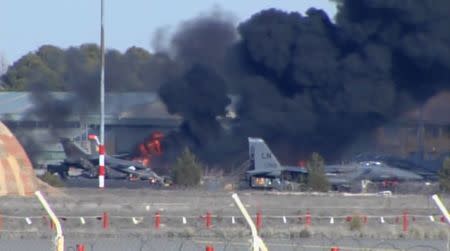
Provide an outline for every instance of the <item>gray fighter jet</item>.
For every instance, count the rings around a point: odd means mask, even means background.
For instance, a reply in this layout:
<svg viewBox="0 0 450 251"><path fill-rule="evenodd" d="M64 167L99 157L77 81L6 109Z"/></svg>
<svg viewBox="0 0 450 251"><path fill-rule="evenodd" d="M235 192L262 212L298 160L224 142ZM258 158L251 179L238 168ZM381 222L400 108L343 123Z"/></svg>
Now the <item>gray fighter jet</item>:
<svg viewBox="0 0 450 251"><path fill-rule="evenodd" d="M374 161L362 161L347 164L337 165L329 165L325 166L326 175L333 188L338 190L344 188L349 188L363 181L368 181L374 183L381 183L385 186L390 185L394 185L400 182L412 182L423 181L424 179L421 175L410 171L394 167L382 162Z"/></svg>
<svg viewBox="0 0 450 251"><path fill-rule="evenodd" d="M248 138L249 144L249 148L250 170L246 172L250 187L273 188L277 188L285 186L287 181L292 180L299 181L301 177L306 175L307 173L306 169L295 166L282 166L279 161L266 144L263 139L257 138ZM283 179L283 178L289 175L289 180Z"/></svg>
<svg viewBox="0 0 450 251"><path fill-rule="evenodd" d="M64 177L70 176L69 172L74 168L81 170L78 174L79 175L91 178L97 178L98 172L99 155L97 152L93 153L89 153L71 140L67 138L62 138L61 141L66 157L63 163L57 167L54 166L50 168ZM137 161L122 159L121 156L115 156L105 155L106 178L127 178L147 180L163 184L165 183L165 179L156 174L155 172Z"/></svg>
<svg viewBox="0 0 450 251"><path fill-rule="evenodd" d="M326 165L325 168L326 175L331 185L335 189L339 189L345 187L349 187L355 184L361 184L361 181L396 183L406 181L423 181L424 179L420 174L399 168L392 167L385 163L374 161L362 161L340 165ZM249 156L252 169L246 172L249 182L251 187L275 187L274 183L281 181L283 183L283 174L287 173L294 177L293 181L299 181L298 176L307 176L307 169L295 166L282 166L266 144L263 139L257 138L249 138Z"/></svg>

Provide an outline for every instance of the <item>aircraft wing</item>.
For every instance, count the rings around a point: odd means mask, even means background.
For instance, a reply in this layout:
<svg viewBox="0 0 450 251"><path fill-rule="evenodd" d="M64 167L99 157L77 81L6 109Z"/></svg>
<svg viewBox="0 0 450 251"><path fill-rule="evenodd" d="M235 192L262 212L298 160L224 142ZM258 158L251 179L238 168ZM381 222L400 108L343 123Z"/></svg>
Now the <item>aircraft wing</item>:
<svg viewBox="0 0 450 251"><path fill-rule="evenodd" d="M404 181L416 181L423 180L422 176L410 171L398 168L392 167L382 162L366 161L358 163L358 167L354 173L346 175L350 180L361 180L363 179L375 181L393 180Z"/></svg>
<svg viewBox="0 0 450 251"><path fill-rule="evenodd" d="M286 171L294 173L303 173L305 174L309 172L304 168L301 168L297 166L282 166L282 171Z"/></svg>
<svg viewBox="0 0 450 251"><path fill-rule="evenodd" d="M164 183L164 179L158 175L153 171L149 169L136 170L135 168L129 167L130 168L125 168L118 170L116 168L116 170L124 173L131 174L141 179L154 179L161 183L162 184Z"/></svg>
<svg viewBox="0 0 450 251"><path fill-rule="evenodd" d="M111 155L111 157L116 158L121 158L121 159L125 158L130 157L130 153L121 153L123 154L119 154Z"/></svg>
<svg viewBox="0 0 450 251"><path fill-rule="evenodd" d="M119 159L108 156L106 156L105 162L108 167L115 170L116 171L121 172L126 174L130 174L141 179L154 179L161 183L164 183L164 178L163 178L158 175L153 171L147 167L138 162L134 161Z"/></svg>
<svg viewBox="0 0 450 251"><path fill-rule="evenodd" d="M133 167L136 169L140 169L144 170L149 168L146 167L142 164L136 161L126 160L118 158L113 157L106 155L105 158L105 164L110 167L113 168L125 169L129 167Z"/></svg>
<svg viewBox="0 0 450 251"><path fill-rule="evenodd" d="M349 163L350 164L327 165L326 164L324 168L326 173L353 173L357 171L358 167L357 165L353 163Z"/></svg>
<svg viewBox="0 0 450 251"><path fill-rule="evenodd" d="M264 176L277 177L281 175L281 172L285 171L292 172L303 173L307 173L307 171L306 169L293 166L283 166L280 168L275 169L271 168L263 168L251 170L247 171L247 174L252 176L257 175Z"/></svg>
<svg viewBox="0 0 450 251"><path fill-rule="evenodd" d="M335 175L327 175L327 178L330 184L335 185L348 185L353 181L346 177L338 175L334 176Z"/></svg>
<svg viewBox="0 0 450 251"><path fill-rule="evenodd" d="M393 179L401 181L416 181L423 180L423 177L415 173L408 171L396 168L381 168L378 170L374 170L371 172L366 174L367 178L367 179L374 180L381 180L379 181Z"/></svg>
<svg viewBox="0 0 450 251"><path fill-rule="evenodd" d="M247 174L250 175L255 176L253 175L267 176L276 177L280 175L281 173L281 169L276 170L268 168L269 169L263 169L251 170L247 171Z"/></svg>

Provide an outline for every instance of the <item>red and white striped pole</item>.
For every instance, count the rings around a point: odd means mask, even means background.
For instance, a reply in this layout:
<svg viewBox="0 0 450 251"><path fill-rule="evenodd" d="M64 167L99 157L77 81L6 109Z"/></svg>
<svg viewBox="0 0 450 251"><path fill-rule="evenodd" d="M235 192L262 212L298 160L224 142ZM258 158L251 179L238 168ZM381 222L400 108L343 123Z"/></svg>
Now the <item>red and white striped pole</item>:
<svg viewBox="0 0 450 251"><path fill-rule="evenodd" d="M99 189L103 189L105 185L105 150L104 144L105 142L104 137L104 133L105 121L104 123L105 111L104 97L105 87L104 81L105 77L104 75L105 61L105 54L104 50L105 46L104 35L104 0L101 0L101 34L100 42L101 56L100 89L100 135L99 158L99 168L98 172L99 184Z"/></svg>
<svg viewBox="0 0 450 251"><path fill-rule="evenodd" d="M105 184L105 172L106 174L105 167L105 148L103 144L102 144L100 145L99 146L99 167L98 174L99 184L99 188L104 188Z"/></svg>

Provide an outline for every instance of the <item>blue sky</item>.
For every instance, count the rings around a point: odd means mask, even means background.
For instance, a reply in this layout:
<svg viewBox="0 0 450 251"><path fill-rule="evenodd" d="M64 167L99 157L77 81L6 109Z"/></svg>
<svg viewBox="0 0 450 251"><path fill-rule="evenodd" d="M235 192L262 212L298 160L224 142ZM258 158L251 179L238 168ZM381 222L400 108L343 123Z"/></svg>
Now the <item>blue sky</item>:
<svg viewBox="0 0 450 251"><path fill-rule="evenodd" d="M151 40L153 32L161 27L167 27L172 30L176 28L179 23L201 14L207 13L216 7L232 13L237 23L246 20L253 14L263 9L270 8L276 8L288 11L298 11L302 13L311 7L323 9L331 16L335 16L336 10L335 5L327 0L189 0L133 0L129 1L117 0L105 0L105 13L106 47L122 51L131 46L139 46L151 51ZM22 56L44 44L52 44L63 48L88 42L99 43L100 5L100 0L0 0L0 53L6 60L10 64Z"/></svg>

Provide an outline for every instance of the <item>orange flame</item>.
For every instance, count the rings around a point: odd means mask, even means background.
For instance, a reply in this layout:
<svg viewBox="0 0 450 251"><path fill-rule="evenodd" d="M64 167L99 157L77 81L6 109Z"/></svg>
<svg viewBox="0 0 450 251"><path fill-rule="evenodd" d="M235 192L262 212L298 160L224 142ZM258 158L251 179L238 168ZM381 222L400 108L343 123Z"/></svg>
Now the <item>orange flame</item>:
<svg viewBox="0 0 450 251"><path fill-rule="evenodd" d="M149 140L139 145L139 154L141 154L137 157L133 159L143 164L145 166L150 167L152 156L160 156L162 153L161 145L161 141L164 137L163 133L159 132L153 132Z"/></svg>

